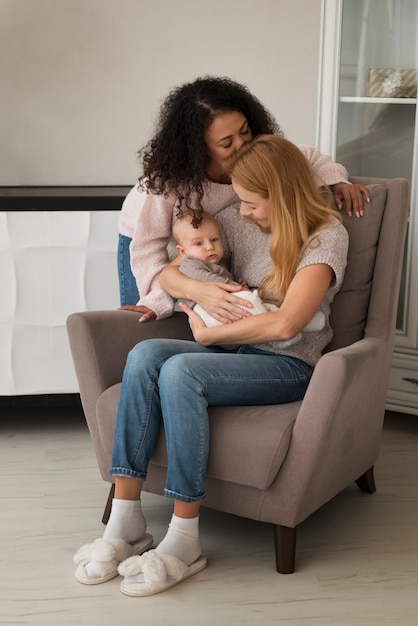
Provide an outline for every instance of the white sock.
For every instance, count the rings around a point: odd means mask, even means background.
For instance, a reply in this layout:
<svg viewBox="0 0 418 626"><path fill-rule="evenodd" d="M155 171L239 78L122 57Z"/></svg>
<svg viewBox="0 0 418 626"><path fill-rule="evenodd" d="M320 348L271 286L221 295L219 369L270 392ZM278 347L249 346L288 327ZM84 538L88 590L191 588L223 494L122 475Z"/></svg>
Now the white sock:
<svg viewBox="0 0 418 626"><path fill-rule="evenodd" d="M132 542L139 539L145 534L146 528L146 522L141 509L141 501L122 500L113 498L111 514L104 533L103 538L115 538L122 539L128 543ZM92 578L100 577L100 573L92 562L88 562L85 567L88 576Z"/></svg>
<svg viewBox="0 0 418 626"><path fill-rule="evenodd" d="M201 546L199 536L199 517L188 519L180 518L173 514L168 530L166 535L156 549L156 553L167 554L175 556L181 560L188 566L196 560L201 554Z"/></svg>
<svg viewBox="0 0 418 626"><path fill-rule="evenodd" d="M122 539L128 543L130 543L142 538L146 530L146 521L142 512L140 500L124 500L114 498L112 502L111 514L104 533L103 537L106 538L112 537Z"/></svg>

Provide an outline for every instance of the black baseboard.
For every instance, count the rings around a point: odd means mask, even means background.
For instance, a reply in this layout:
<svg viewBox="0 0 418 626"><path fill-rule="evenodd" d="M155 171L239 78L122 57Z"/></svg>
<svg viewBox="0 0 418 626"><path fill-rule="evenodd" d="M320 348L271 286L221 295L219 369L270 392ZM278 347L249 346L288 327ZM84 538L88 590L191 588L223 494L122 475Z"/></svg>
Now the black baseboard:
<svg viewBox="0 0 418 626"><path fill-rule="evenodd" d="M11 396L0 396L0 409L19 408L60 407L69 407L80 408L82 411L80 396L78 393L72 393L70 394L49 394L33 395Z"/></svg>

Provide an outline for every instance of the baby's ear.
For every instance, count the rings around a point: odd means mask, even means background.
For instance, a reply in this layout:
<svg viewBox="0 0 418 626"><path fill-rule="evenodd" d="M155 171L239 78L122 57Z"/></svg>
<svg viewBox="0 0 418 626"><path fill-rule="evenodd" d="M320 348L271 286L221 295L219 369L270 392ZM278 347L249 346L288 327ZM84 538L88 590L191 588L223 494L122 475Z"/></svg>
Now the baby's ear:
<svg viewBox="0 0 418 626"><path fill-rule="evenodd" d="M176 249L179 254L179 255L184 256L186 255L185 249L181 246L180 245L176 245Z"/></svg>

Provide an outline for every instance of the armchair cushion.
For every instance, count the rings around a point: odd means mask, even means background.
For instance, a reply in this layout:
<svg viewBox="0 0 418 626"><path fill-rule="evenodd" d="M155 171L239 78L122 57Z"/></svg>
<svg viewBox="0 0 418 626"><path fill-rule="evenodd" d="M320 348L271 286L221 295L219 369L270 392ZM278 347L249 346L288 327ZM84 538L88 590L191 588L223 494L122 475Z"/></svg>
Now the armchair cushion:
<svg viewBox="0 0 418 626"><path fill-rule="evenodd" d="M229 407L227 420L225 417L225 407L213 407L209 408L211 441L207 477L264 490L270 486L277 475L288 451L294 424L301 402L281 405L280 415L275 411L276 407L264 406L243 407L239 406ZM231 452L227 455L218 455L217 451L226 447ZM236 437L238 431L241 437Z"/></svg>
<svg viewBox="0 0 418 626"><path fill-rule="evenodd" d="M224 419L224 407L213 407L209 408L210 422L211 442L207 473L208 477L237 484L246 485L264 490L270 486L277 474L286 456L290 441L293 425L301 402L282 405L279 416L273 406L249 407L228 407L228 419ZM100 417L99 424L99 433L102 445L107 455L111 456L113 444L113 432L121 385L120 383L109 388L100 395L97 402L97 413ZM151 463L163 467L167 467L167 455L162 426L156 448ZM220 455L215 452L221 449L229 449L229 455ZM238 430L241 437L235 436Z"/></svg>
<svg viewBox="0 0 418 626"><path fill-rule="evenodd" d="M387 191L386 186L379 184L368 185L372 201L365 209L365 216L359 219L355 217L344 220L344 224L349 234L349 246L347 266L342 286L335 298L331 308L330 324L334 332L333 338L326 349L327 352L353 343L363 338L367 317L375 262L383 212L386 201Z"/></svg>

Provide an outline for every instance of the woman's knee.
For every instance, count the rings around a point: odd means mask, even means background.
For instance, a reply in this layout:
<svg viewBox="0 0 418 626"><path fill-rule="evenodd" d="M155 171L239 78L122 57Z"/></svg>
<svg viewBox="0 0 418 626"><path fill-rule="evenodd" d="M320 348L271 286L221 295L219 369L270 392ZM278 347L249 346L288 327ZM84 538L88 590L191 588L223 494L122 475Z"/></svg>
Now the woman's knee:
<svg viewBox="0 0 418 626"><path fill-rule="evenodd" d="M183 356L176 354L176 349L175 340L170 340L155 338L149 338L141 341L132 348L128 355L127 363L129 366L141 369L158 368L169 359L174 358L173 356Z"/></svg>
<svg viewBox="0 0 418 626"><path fill-rule="evenodd" d="M149 359L154 360L158 353L158 346L153 339L144 339L138 343L132 348L128 354L128 362L132 362L132 364L139 364L143 363Z"/></svg>
<svg viewBox="0 0 418 626"><path fill-rule="evenodd" d="M188 381L191 379L197 383L197 376L201 368L197 368L191 365L191 360L195 360L192 355L186 353L184 354L175 354L165 361L161 368L159 378L160 388L171 389L174 385L177 389L182 387Z"/></svg>

